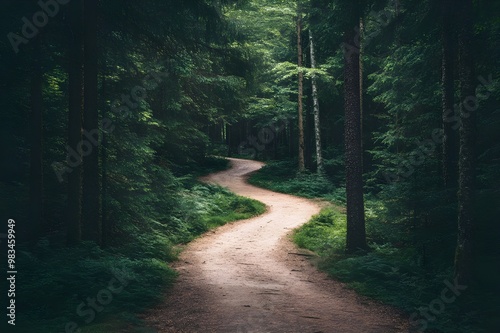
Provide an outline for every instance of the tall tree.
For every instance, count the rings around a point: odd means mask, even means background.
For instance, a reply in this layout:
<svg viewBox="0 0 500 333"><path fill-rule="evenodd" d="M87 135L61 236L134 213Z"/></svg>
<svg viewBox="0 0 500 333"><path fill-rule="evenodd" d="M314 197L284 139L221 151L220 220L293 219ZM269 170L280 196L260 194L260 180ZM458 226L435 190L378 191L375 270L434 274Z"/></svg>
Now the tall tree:
<svg viewBox="0 0 500 333"><path fill-rule="evenodd" d="M84 0L84 108L83 127L88 151L83 153L84 157L83 170L83 204L82 208L83 216L82 235L83 239L101 243L100 196L99 167L99 142L98 99L98 58L97 35L98 0Z"/></svg>
<svg viewBox="0 0 500 333"><path fill-rule="evenodd" d="M69 57L69 106L68 129L68 143L70 148L78 155L78 159L68 176L68 203L67 226L67 241L70 245L78 243L81 239L82 173L82 169L81 165L82 157L77 147L81 143L82 139L83 86L83 41L82 37L83 29L83 4L82 0L75 0L70 4L69 13L70 34L69 43L70 49L68 53Z"/></svg>
<svg viewBox="0 0 500 333"><path fill-rule="evenodd" d="M455 260L455 274L459 282L465 284L470 282L473 274L472 266L473 258L475 219L473 206L474 200L474 191L476 174L475 169L476 165L475 161L476 121L475 109L477 101L475 97L473 45L473 5L472 0L458 0L457 4L459 15L459 61L460 83L460 99L463 101L460 106L460 128L459 132L460 138L459 165L458 216L458 236Z"/></svg>
<svg viewBox="0 0 500 333"><path fill-rule="evenodd" d="M300 1L298 1L297 6L297 43L298 65L298 126L299 136L298 163L298 167L301 172L305 170L305 164L304 155L305 145L304 134L303 111L303 74L302 69L303 55L301 35L302 33L302 15Z"/></svg>
<svg viewBox="0 0 500 333"><path fill-rule="evenodd" d="M364 67L363 60L363 48L364 28L364 24L363 19L364 18L360 17L359 30L359 80L360 80L359 84L360 94L360 133L361 137L362 163L362 168L364 171L363 162L363 151L364 147L363 140L364 140L363 133L363 121L364 117L363 102L363 71Z"/></svg>
<svg viewBox="0 0 500 333"><path fill-rule="evenodd" d="M360 87L360 71L359 50L357 49L358 33L353 27L359 26L360 20L360 4L356 1L348 3L349 13L348 11L349 18L344 35L344 43L350 51L345 52L344 59L344 97L345 119L345 154L347 221L347 233L346 248L347 252L354 252L360 249L367 249L365 226L362 168L361 122Z"/></svg>
<svg viewBox="0 0 500 333"><path fill-rule="evenodd" d="M315 142L316 146L317 173L323 173L323 163L322 152L321 139L320 116L320 112L318 95L317 82L317 76L313 71L311 79L312 90L314 121ZM310 54L311 68L314 70L316 67L316 63L314 45L313 35L311 29L309 29L309 40Z"/></svg>
<svg viewBox="0 0 500 333"><path fill-rule="evenodd" d="M31 225L28 231L29 238L36 239L40 235L42 227L43 209L43 123L43 90L43 75L41 63L41 37L39 36L33 42L32 72L31 85L31 121L30 142L31 146L30 155L30 213Z"/></svg>
<svg viewBox="0 0 500 333"><path fill-rule="evenodd" d="M455 62L454 59L455 55L454 38L454 22L453 22L455 7L455 2L451 0L441 0L442 29L441 33L442 39L442 82L441 80L442 92L443 129L444 139L442 149L442 165L443 179L445 187L455 186L458 176L458 137L454 122L449 120L454 118L454 113L458 111L454 106L454 82L455 78L454 71Z"/></svg>
<svg viewBox="0 0 500 333"><path fill-rule="evenodd" d="M108 246L112 243L112 239L114 226L113 220L109 218L108 200L109 174L108 170L109 166L108 164L109 159L108 154L109 147L108 132L103 132L102 138L101 161L101 170L102 168L101 185L102 190L101 197L101 213L102 235L102 244L104 247ZM107 66L105 57L103 54L102 58L101 91L101 96L107 96L107 80L106 82ZM107 119L106 104L103 97L100 104L102 108L102 119Z"/></svg>

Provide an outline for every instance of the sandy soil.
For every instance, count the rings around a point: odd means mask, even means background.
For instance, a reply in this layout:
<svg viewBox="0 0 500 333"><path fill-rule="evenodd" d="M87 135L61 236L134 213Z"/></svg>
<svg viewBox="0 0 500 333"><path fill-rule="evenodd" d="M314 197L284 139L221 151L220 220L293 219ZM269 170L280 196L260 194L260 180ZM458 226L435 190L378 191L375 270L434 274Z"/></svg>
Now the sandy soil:
<svg viewBox="0 0 500 333"><path fill-rule="evenodd" d="M180 275L178 281L163 303L145 316L146 322L158 332L272 333L336 333L378 333L407 332L406 320L395 310L359 296L339 282L327 278L325 274L317 271L311 263L307 252L297 249L289 240L290 231L308 221L312 215L319 212L319 206L312 201L255 187L246 183L247 175L263 166L261 162L231 159L232 169L206 176L203 180L227 187L235 193L261 201L269 207L267 213L257 217L223 226L190 243L174 266Z"/></svg>

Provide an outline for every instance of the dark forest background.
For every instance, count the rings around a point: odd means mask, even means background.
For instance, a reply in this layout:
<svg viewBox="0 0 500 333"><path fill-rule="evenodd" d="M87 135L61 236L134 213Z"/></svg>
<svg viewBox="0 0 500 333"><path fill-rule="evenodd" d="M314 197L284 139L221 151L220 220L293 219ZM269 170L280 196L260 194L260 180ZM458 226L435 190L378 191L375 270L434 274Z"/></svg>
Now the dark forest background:
<svg viewBox="0 0 500 333"><path fill-rule="evenodd" d="M421 309L439 295L447 280L468 288L432 320L424 319L427 332L499 332L500 258L500 82L500 2L491 0L407 0L311 1L271 0L116 1L112 0L2 0L0 77L1 135L0 196L2 251L7 254L8 220L15 219L17 286L17 324L14 332L63 332L67 323L77 323L82 332L117 332L142 326L136 314L155 304L176 278L169 265L186 242L215 226L264 212L263 204L233 195L223 188L197 182L198 176L228 167L222 156L262 159L269 164L251 179L252 183L283 192L326 200L333 204L296 233L296 242L317 252L323 260L322 268L360 292L397 306L407 313L414 326L423 328ZM74 311L85 298L98 292L116 273L131 282L94 320L84 322Z"/></svg>

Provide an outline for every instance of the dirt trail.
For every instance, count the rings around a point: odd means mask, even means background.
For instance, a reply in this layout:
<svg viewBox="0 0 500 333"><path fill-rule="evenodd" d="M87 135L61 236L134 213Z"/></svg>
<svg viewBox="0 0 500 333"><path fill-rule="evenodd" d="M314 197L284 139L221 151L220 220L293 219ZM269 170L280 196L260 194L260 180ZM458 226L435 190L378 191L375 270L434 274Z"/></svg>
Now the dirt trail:
<svg viewBox="0 0 500 333"><path fill-rule="evenodd" d="M205 181L220 184L241 195L261 201L268 206L268 212L260 216L221 227L189 244L175 267L180 274L178 281L163 304L147 314L146 322L160 332L274 333L335 333L384 333L407 332L405 322L396 311L359 296L338 282L328 279L325 274L318 272L312 265L288 239L290 231L308 221L311 216L319 211L319 206L312 201L255 187L246 183L247 174L262 167L262 163L254 161L231 159L232 169L206 176Z"/></svg>

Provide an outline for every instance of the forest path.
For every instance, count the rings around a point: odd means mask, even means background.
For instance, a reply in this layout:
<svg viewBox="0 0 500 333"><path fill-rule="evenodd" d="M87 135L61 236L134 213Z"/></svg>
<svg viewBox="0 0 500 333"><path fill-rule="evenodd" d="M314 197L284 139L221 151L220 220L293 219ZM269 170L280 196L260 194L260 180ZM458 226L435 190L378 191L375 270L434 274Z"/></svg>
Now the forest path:
<svg viewBox="0 0 500 333"><path fill-rule="evenodd" d="M146 323L159 332L271 333L380 333L407 332L405 320L394 310L359 296L339 282L327 278L325 274L317 271L304 255L290 241L288 235L293 229L308 221L311 216L319 212L320 207L312 201L255 187L245 183L249 173L260 169L264 163L248 160L230 159L233 168L204 177L204 181L219 184L240 195L258 200L268 205L268 211L260 216L226 225L206 234L189 244L174 267L179 273L179 279L163 303L146 315Z"/></svg>

